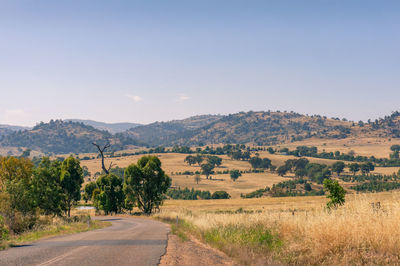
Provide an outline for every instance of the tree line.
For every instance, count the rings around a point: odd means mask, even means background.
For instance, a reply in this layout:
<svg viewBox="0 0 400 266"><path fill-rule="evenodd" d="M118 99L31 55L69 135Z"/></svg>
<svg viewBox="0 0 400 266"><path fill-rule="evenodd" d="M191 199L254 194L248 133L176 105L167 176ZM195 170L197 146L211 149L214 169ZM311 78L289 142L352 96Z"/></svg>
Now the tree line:
<svg viewBox="0 0 400 266"><path fill-rule="evenodd" d="M204 200L215 199L229 199L230 195L225 191L215 191L214 193L210 193L210 191L206 191L196 190L193 188L190 190L189 188L185 188L183 189L179 188L177 189L169 189L167 193L167 196L175 200L196 200L200 199Z"/></svg>

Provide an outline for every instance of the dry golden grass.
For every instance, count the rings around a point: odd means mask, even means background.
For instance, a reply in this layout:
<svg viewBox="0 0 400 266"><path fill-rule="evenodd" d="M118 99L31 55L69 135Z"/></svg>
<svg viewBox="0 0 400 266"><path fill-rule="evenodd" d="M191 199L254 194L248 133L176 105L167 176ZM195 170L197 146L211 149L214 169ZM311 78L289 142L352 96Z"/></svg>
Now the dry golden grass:
<svg viewBox="0 0 400 266"><path fill-rule="evenodd" d="M393 175L391 174L395 173L397 174L400 169L400 167L376 167L374 171L373 172L373 173L377 173L387 175Z"/></svg>
<svg viewBox="0 0 400 266"><path fill-rule="evenodd" d="M14 147L0 147L0 156L9 156L7 155L16 156L20 156L25 148L22 148L19 152L20 148ZM35 156L39 156L39 157L44 155L43 153L38 151L32 150L31 153L31 158Z"/></svg>
<svg viewBox="0 0 400 266"><path fill-rule="evenodd" d="M226 191L234 198L239 198L241 193L248 193L260 188L264 188L267 186L271 186L286 179L275 174L269 173L245 173L235 182L231 180L229 174L219 175L213 175L213 180L207 180L204 176L199 184L195 183L194 176L184 176L180 175L172 177L172 186L184 188L186 187L190 188L194 188L200 190L209 190L211 193L215 191L222 190Z"/></svg>
<svg viewBox="0 0 400 266"><path fill-rule="evenodd" d="M219 190L225 190L234 198L239 198L241 193L248 193L261 188L270 187L275 184L288 179L285 177L281 177L274 173L269 172L263 173L248 173L244 174L234 183L228 174L218 175L212 175L213 180L207 180L204 175L201 176L202 180L197 184L194 179L194 176L188 175L176 175L177 172L191 171L192 172L201 171L201 168L197 165L190 166L183 161L188 154L167 153L165 154L155 154L162 162L162 166L165 171L172 179L172 186L184 188L187 187L202 190L208 190L212 192ZM223 161L222 166L215 168L215 171L221 171L234 169L243 170L250 170L250 163L246 161L231 160L227 155L222 155ZM112 162L114 166L122 167L126 167L135 162L144 155L137 155L131 156L112 158L106 158L106 164L108 165ZM298 159L298 157L275 154L272 155L267 152L261 151L259 157L266 157L271 159L273 164L279 166L289 159ZM97 172L101 172L101 163L100 159L80 161L82 166L87 166L92 175ZM387 174L397 173L400 167L377 167L374 173ZM329 165L335 162L335 160L312 158L307 158L312 162L325 164Z"/></svg>
<svg viewBox="0 0 400 266"><path fill-rule="evenodd" d="M188 154L168 153L164 153L162 154L153 154L159 157L162 162L162 166L165 172L168 174L179 172L190 171L195 171L200 170L200 167L196 165L194 166L190 166L183 161ZM222 167L214 169L218 171L222 171L227 168L232 169L246 170L250 168L249 163L244 161L238 161L229 159L226 155L220 156L223 160ZM110 164L111 162L116 166L122 167L126 167L133 163L136 163L143 155L133 155L135 156L130 156L111 158L106 158L106 164ZM93 160L81 161L81 166L87 166L91 173L95 173L101 171L101 159L95 159Z"/></svg>
<svg viewBox="0 0 400 266"><path fill-rule="evenodd" d="M185 188L185 187L203 190L208 190L212 192L219 190L224 190L231 194L234 197L239 197L241 193L246 193L278 183L286 179L273 173L244 174L235 182L233 182L228 174L222 175L212 175L212 180L207 180L205 176L201 176L202 180L197 184L194 179L194 176L186 175L177 175L176 172L192 171L191 172L201 171L201 168L197 165L190 166L185 163L184 160L187 154L166 153L168 154L156 154L162 162L162 166L164 170L172 179L172 185L178 187ZM232 169L245 170L250 170L250 164L245 161L232 160L225 155L219 157L223 158L222 166L215 168L215 171L223 171ZM113 158L107 158L105 163L109 164L112 162L114 166L122 167L126 167L135 162L144 155L138 155L136 156L132 156ZM100 159L81 161L81 166L87 166L92 175L97 172L101 172L101 162Z"/></svg>
<svg viewBox="0 0 400 266"><path fill-rule="evenodd" d="M271 198L240 200L180 201L168 201L157 216L163 219L171 219L177 216L191 224L192 232L198 232L197 236L228 253L234 250L247 249L247 253L229 254L245 264L252 264L256 262L256 258L272 259L283 264L315 264L344 265L353 264L357 265L366 264L400 264L400 192L387 193L348 195L346 204L335 211L329 212L324 209L327 199L323 197ZM278 236L282 244L279 248L262 249L248 244L244 246L246 235L239 234L241 228L249 234L255 228L260 226ZM230 239L231 243L219 244L224 240L210 234L221 232L225 232L228 227L230 233L226 237ZM259 210L254 212L223 213L222 210L234 210L240 208L247 210ZM376 202L380 202L381 209L373 209L370 204ZM260 241L259 246L265 244Z"/></svg>
<svg viewBox="0 0 400 266"><path fill-rule="evenodd" d="M339 139L325 139L313 138L286 144L279 145L278 147L286 147L290 149L294 149L298 146L313 146L317 147L319 151L334 152L338 150L343 153L347 153L352 150L358 155L365 156L369 156L373 155L379 158L388 158L391 152L390 147L396 144L400 144L400 140L395 139L383 138L361 137L358 138L352 137L351 138Z"/></svg>
<svg viewBox="0 0 400 266"><path fill-rule="evenodd" d="M199 200L195 201L167 200L162 207L161 212L155 216L166 221L175 221L176 215L183 222L182 229L234 257L241 263L250 265L266 263L291 264L327 264L331 265L366 264L400 264L400 192L393 192L362 194L347 194L346 204L337 210L329 212L324 208L327 201L326 196L300 197L240 199L241 195L288 179L272 173L244 174L235 182L231 181L229 175L213 175L213 180L206 180L203 175L200 184L196 184L193 176L176 175L176 172L200 171L200 166L190 166L183 162L187 154L157 154L163 164L163 168L172 178L172 185L212 191L225 190L234 197L229 200ZM358 155L388 157L391 145L400 143L383 139L361 138L359 139L331 140L308 140L280 146L292 149L300 145L317 146L319 150L348 152L353 149ZM223 161L222 167L214 169L220 171L233 169L248 170L250 166L249 162L232 160L222 155ZM142 155L107 159L108 164L112 161L115 166L124 167L137 161ZM269 157L273 164L279 166L289 159L297 157L276 154L272 155L261 150L260 157ZM93 173L100 171L100 160L81 161ZM387 174L398 173L400 167L377 167L374 173ZM331 164L336 160L308 158L311 162ZM371 203L381 202L381 209L373 209ZM341 182L346 188L355 184ZM270 243L265 241L269 233L271 237Z"/></svg>

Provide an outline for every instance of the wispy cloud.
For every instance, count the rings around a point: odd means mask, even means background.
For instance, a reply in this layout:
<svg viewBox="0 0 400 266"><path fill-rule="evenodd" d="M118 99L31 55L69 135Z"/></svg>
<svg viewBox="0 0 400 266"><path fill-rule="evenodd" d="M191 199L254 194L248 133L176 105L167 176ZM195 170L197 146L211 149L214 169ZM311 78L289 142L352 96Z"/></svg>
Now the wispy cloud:
<svg viewBox="0 0 400 266"><path fill-rule="evenodd" d="M127 97L136 102L139 102L143 101L143 98L137 95L129 95L128 93Z"/></svg>
<svg viewBox="0 0 400 266"><path fill-rule="evenodd" d="M182 102L183 101L189 100L191 98L186 95L184 94L179 94L178 101Z"/></svg>

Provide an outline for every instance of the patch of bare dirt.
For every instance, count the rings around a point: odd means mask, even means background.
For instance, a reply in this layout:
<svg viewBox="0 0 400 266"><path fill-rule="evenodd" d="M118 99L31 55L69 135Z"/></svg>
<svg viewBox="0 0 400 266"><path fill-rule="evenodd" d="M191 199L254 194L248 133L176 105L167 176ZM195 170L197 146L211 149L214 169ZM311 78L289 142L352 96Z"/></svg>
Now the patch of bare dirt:
<svg viewBox="0 0 400 266"><path fill-rule="evenodd" d="M176 265L183 266L190 266L194 265L198 266L221 265L227 266L236 265L227 255L204 244L195 239L192 239L187 241L183 241L175 235L169 234L167 247L166 254L162 257L159 265L164 266Z"/></svg>

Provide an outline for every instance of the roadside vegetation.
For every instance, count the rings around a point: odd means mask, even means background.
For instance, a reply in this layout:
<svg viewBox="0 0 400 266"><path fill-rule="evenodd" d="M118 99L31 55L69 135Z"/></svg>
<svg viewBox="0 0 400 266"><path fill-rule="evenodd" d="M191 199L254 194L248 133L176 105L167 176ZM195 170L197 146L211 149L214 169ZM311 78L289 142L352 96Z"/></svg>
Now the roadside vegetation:
<svg viewBox="0 0 400 266"><path fill-rule="evenodd" d="M214 202L208 202L212 205L201 206L189 204L185 205L170 206L162 210L160 214L154 215L158 219L171 223L174 231L183 239L195 237L208 244L223 251L244 265L254 265L258 263L270 263L319 265L324 264L334 265L365 264L395 264L399 262L400 228L398 221L400 217L400 194L396 192L387 194L364 194L348 196L344 205L337 204L336 208L327 209L326 205L329 200L319 197L295 199L289 198L287 202L275 202L274 198L266 198L261 202L245 200L235 200L231 203L226 202L213 206ZM233 205L242 207L232 210Z"/></svg>
<svg viewBox="0 0 400 266"><path fill-rule="evenodd" d="M44 238L49 237L70 234L89 231L90 230L94 230L106 227L111 225L111 223L103 221L95 220L91 220L87 214L83 214L75 216L73 220L64 219L59 217L41 217L32 229L23 232L19 234L15 234L9 235L5 227L0 222L0 230L3 229L6 234L0 239L0 250L21 245Z"/></svg>
<svg viewBox="0 0 400 266"><path fill-rule="evenodd" d="M24 158L8 157L0 157L0 249L19 244L27 241L32 241L47 236L85 231L105 227L108 223L97 221L92 221L87 214L71 215L71 209L80 199L80 191L83 180L83 176L79 161L73 157L68 158L62 162L56 160L52 161L48 157L43 158L36 168L29 159Z"/></svg>
<svg viewBox="0 0 400 266"><path fill-rule="evenodd" d="M36 167L31 160L23 157L12 157L0 157L0 246L5 247L16 243L38 239L43 236L75 232L99 228L108 224L97 221L92 221L89 215L76 213L74 209L80 202L82 185L84 181L84 170L80 165L79 159L71 156L62 161L43 157ZM170 185L170 179L161 168L161 161L155 156L145 156L135 164L130 165L125 171L123 179L112 173L102 175L97 181L86 184L83 197L86 201L92 200L97 212L102 212L106 215L127 212L136 207L145 214L150 214L160 206L165 199L164 195Z"/></svg>

